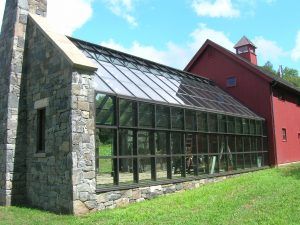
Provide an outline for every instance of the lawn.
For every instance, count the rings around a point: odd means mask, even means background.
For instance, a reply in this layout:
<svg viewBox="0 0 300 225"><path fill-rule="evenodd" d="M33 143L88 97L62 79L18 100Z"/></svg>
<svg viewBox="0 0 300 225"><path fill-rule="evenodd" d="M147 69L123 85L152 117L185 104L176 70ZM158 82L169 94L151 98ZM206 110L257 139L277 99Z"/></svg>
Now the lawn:
<svg viewBox="0 0 300 225"><path fill-rule="evenodd" d="M206 185L197 189L167 196L159 197L153 200L134 204L124 208L94 213L84 216L79 217L69 216L61 216L37 210L13 207L6 208L0 207L0 224L20 224L24 225L29 224L53 224L57 225L62 224L81 224L85 225L92 224L167 224L228 224L232 225L251 224L300 224L300 163L285 167L265 170L243 175L218 183Z"/></svg>

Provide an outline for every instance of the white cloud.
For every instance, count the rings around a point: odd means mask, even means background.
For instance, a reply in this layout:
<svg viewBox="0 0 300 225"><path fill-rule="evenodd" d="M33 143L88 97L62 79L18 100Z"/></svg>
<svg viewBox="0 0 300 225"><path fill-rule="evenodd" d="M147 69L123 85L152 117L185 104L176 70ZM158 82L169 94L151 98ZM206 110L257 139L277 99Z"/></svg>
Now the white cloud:
<svg viewBox="0 0 300 225"><path fill-rule="evenodd" d="M218 17L226 17L231 18L240 16L240 11L236 8L234 6L231 0L193 0L192 5L192 7L197 14L199 16Z"/></svg>
<svg viewBox="0 0 300 225"><path fill-rule="evenodd" d="M48 0L48 12L47 17L49 22L56 28L58 32L63 33L69 35L73 33L76 30L82 27L92 16L93 11L92 8L92 4L93 0Z"/></svg>
<svg viewBox="0 0 300 225"><path fill-rule="evenodd" d="M280 61L281 57L284 57L288 55L288 53L283 50L275 41L269 40L266 39L261 36L258 36L253 39L254 44L257 46L257 53L259 56L259 58L265 62L268 61L274 62L275 63Z"/></svg>
<svg viewBox="0 0 300 225"><path fill-rule="evenodd" d="M117 42L112 39L110 39L107 41L101 42L101 45L117 50L124 52L143 58L160 63L177 67L183 67L187 62L188 56L186 50L180 47L175 44L170 42L166 44L166 49L164 50L160 50L150 45L144 45L136 41L133 42L130 47L126 47Z"/></svg>
<svg viewBox="0 0 300 225"><path fill-rule="evenodd" d="M1 29L3 16L5 4L5 0L0 0L0 31L1 33Z"/></svg>
<svg viewBox="0 0 300 225"><path fill-rule="evenodd" d="M92 4L93 0L48 0L48 13L47 17L50 24L54 26L58 32L65 34L70 35L77 29L81 28L91 17L93 12L92 8ZM2 22L5 0L0 0L0 26Z"/></svg>
<svg viewBox="0 0 300 225"><path fill-rule="evenodd" d="M298 31L296 39L295 47L293 49L291 55L292 60L296 61L300 60L300 31Z"/></svg>
<svg viewBox="0 0 300 225"><path fill-rule="evenodd" d="M132 14L132 13L134 10L134 1L136 0L103 0L106 5L111 11L113 13L117 16L118 16L124 19L133 27L139 26L138 25L138 23L136 19Z"/></svg>
<svg viewBox="0 0 300 225"><path fill-rule="evenodd" d="M183 46L170 42L166 43L164 50L160 50L154 46L148 45L144 45L137 41L135 41L128 47L126 47L112 39L99 43L104 46L131 54L160 63L175 67L180 69L184 68L192 57L199 49L208 38L215 42L231 50L232 50L234 45L224 33L209 28L204 24L200 24L198 28L193 31L190 35L190 41L182 45Z"/></svg>
<svg viewBox="0 0 300 225"><path fill-rule="evenodd" d="M230 41L226 34L225 34L221 31L219 31L209 28L204 24L200 24L199 27L192 32L191 35L193 41L189 44L190 48L194 51L197 51L203 44L206 40L207 39L209 39L218 44L226 48L231 51L233 51L233 49L234 43Z"/></svg>

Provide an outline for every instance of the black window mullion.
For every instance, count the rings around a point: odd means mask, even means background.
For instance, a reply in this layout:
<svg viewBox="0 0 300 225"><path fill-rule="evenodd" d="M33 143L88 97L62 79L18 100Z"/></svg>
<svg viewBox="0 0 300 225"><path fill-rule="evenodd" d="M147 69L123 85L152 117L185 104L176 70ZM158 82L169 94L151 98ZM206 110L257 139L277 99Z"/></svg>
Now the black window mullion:
<svg viewBox="0 0 300 225"><path fill-rule="evenodd" d="M115 185L119 185L119 129L116 129L114 133L114 140L113 151L113 155L117 157L118 158L114 158L113 161L114 172L113 177L114 183Z"/></svg>
<svg viewBox="0 0 300 225"><path fill-rule="evenodd" d="M155 136L155 132L153 131L150 132L149 142L150 146L149 145L150 149L151 159L151 179L155 181L157 180L156 167L156 162L155 151L156 147Z"/></svg>
<svg viewBox="0 0 300 225"><path fill-rule="evenodd" d="M244 136L241 137L242 142L242 146L243 156L243 170L245 167L245 155L244 151L245 153L244 140Z"/></svg>
<svg viewBox="0 0 300 225"><path fill-rule="evenodd" d="M139 166L138 149L138 145L137 141L138 137L138 132L137 130L133 130L133 175L134 181L135 183L139 183Z"/></svg>
<svg viewBox="0 0 300 225"><path fill-rule="evenodd" d="M237 158L238 160L236 152L238 152L237 147L237 137L235 134L234 139L234 150L235 154L234 155L235 159L234 163L235 161L234 168L235 169L237 169Z"/></svg>
<svg viewBox="0 0 300 225"><path fill-rule="evenodd" d="M195 138L195 142L193 146L194 149L195 147L196 158L197 159L193 161L193 165L194 163L196 164L192 166L194 167L194 175L197 176L199 175L199 163L198 163L199 161L198 160L200 156L199 154L198 139L198 133L192 135L195 136L192 138ZM195 157L194 155L193 157Z"/></svg>
<svg viewBox="0 0 300 225"><path fill-rule="evenodd" d="M199 128L198 125L199 127L198 120L198 111L195 111L195 118L196 116L195 120L195 124L196 123L194 128L196 129L194 130L199 132ZM196 143L197 143L197 142L196 141ZM198 152L197 151L197 153L198 153Z"/></svg>
<svg viewBox="0 0 300 225"><path fill-rule="evenodd" d="M181 146L182 144L181 149L181 154L183 154L183 156L181 156L181 177L186 177L186 159L187 155L186 150L186 134L184 133L180 134L182 135L182 141Z"/></svg>
<svg viewBox="0 0 300 225"><path fill-rule="evenodd" d="M167 159L167 177L168 179L172 179L172 159L171 144L171 133L169 130L167 133L167 138L166 142L167 144L166 148L167 147L166 151L168 156Z"/></svg>
<svg viewBox="0 0 300 225"><path fill-rule="evenodd" d="M157 120L157 104L155 104L154 107L154 111L152 125L155 130L157 126L156 122Z"/></svg>
<svg viewBox="0 0 300 225"><path fill-rule="evenodd" d="M184 108L183 113L183 130L186 130L186 126L187 128L186 123L186 111Z"/></svg>
<svg viewBox="0 0 300 225"><path fill-rule="evenodd" d="M217 157L218 169L217 173L220 172L221 164L221 157L223 156L223 152L221 156L220 147L220 135L216 135L217 143L217 149L218 147L217 152L218 157L217 155L218 159Z"/></svg>

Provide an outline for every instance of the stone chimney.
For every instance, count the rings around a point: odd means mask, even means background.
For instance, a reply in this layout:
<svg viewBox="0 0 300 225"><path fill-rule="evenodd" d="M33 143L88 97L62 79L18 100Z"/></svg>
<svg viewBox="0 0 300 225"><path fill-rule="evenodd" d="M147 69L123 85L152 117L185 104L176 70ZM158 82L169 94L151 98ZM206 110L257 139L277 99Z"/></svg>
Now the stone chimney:
<svg viewBox="0 0 300 225"><path fill-rule="evenodd" d="M245 36L243 36L240 40L234 47L236 50L236 54L239 55L252 63L252 64L257 65L257 57L255 52L257 47Z"/></svg>
<svg viewBox="0 0 300 225"><path fill-rule="evenodd" d="M0 205L5 205L18 204L25 200L21 197L26 195L22 192L26 191L26 180L25 168L21 168L25 166L26 154L26 149L21 149L17 150L17 145L22 146L26 146L26 139L22 133L24 130L19 120L26 119L26 113L20 113L20 104L26 101L20 101L22 76L24 48L26 37L27 18L28 13L37 14L45 17L47 10L47 0L6 0L6 4L4 14L0 39L0 128ZM16 196L15 199L11 196Z"/></svg>

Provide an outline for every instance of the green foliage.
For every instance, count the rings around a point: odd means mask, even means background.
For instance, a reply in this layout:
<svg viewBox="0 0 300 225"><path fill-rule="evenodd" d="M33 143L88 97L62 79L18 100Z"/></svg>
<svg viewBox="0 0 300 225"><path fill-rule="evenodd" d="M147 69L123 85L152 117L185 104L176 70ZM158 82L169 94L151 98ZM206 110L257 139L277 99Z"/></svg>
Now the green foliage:
<svg viewBox="0 0 300 225"><path fill-rule="evenodd" d="M41 224L45 225L52 224L58 225L63 224L80 224L84 225L95 224L118 224L122 225L157 224L189 224L194 225L208 224L212 225L217 224L227 225L254 224L263 224L267 225L272 224L299 224L300 218L300 164L293 165L284 167L269 169L252 173L246 174L217 183L212 184L208 184L197 189L165 196L159 197L150 201L133 204L126 207L113 210L102 211L79 217L58 215L33 209L20 208L16 207L0 207L0 224Z"/></svg>
<svg viewBox="0 0 300 225"><path fill-rule="evenodd" d="M264 66L260 67L265 71L268 72L275 76L279 76L278 75L276 71L275 69L274 71L273 64L269 61L267 61Z"/></svg>
<svg viewBox="0 0 300 225"><path fill-rule="evenodd" d="M283 70L282 78L287 81L291 83L293 85L297 87L300 87L300 79L299 72L295 69L290 68L286 67ZM269 61L267 61L264 66L261 67L263 70L270 73L274 76L279 76L279 73L273 68L273 64Z"/></svg>
<svg viewBox="0 0 300 225"><path fill-rule="evenodd" d="M283 79L287 80L289 82L295 86L298 87L300 87L300 79L299 72L297 70L286 67L285 68L283 71Z"/></svg>

